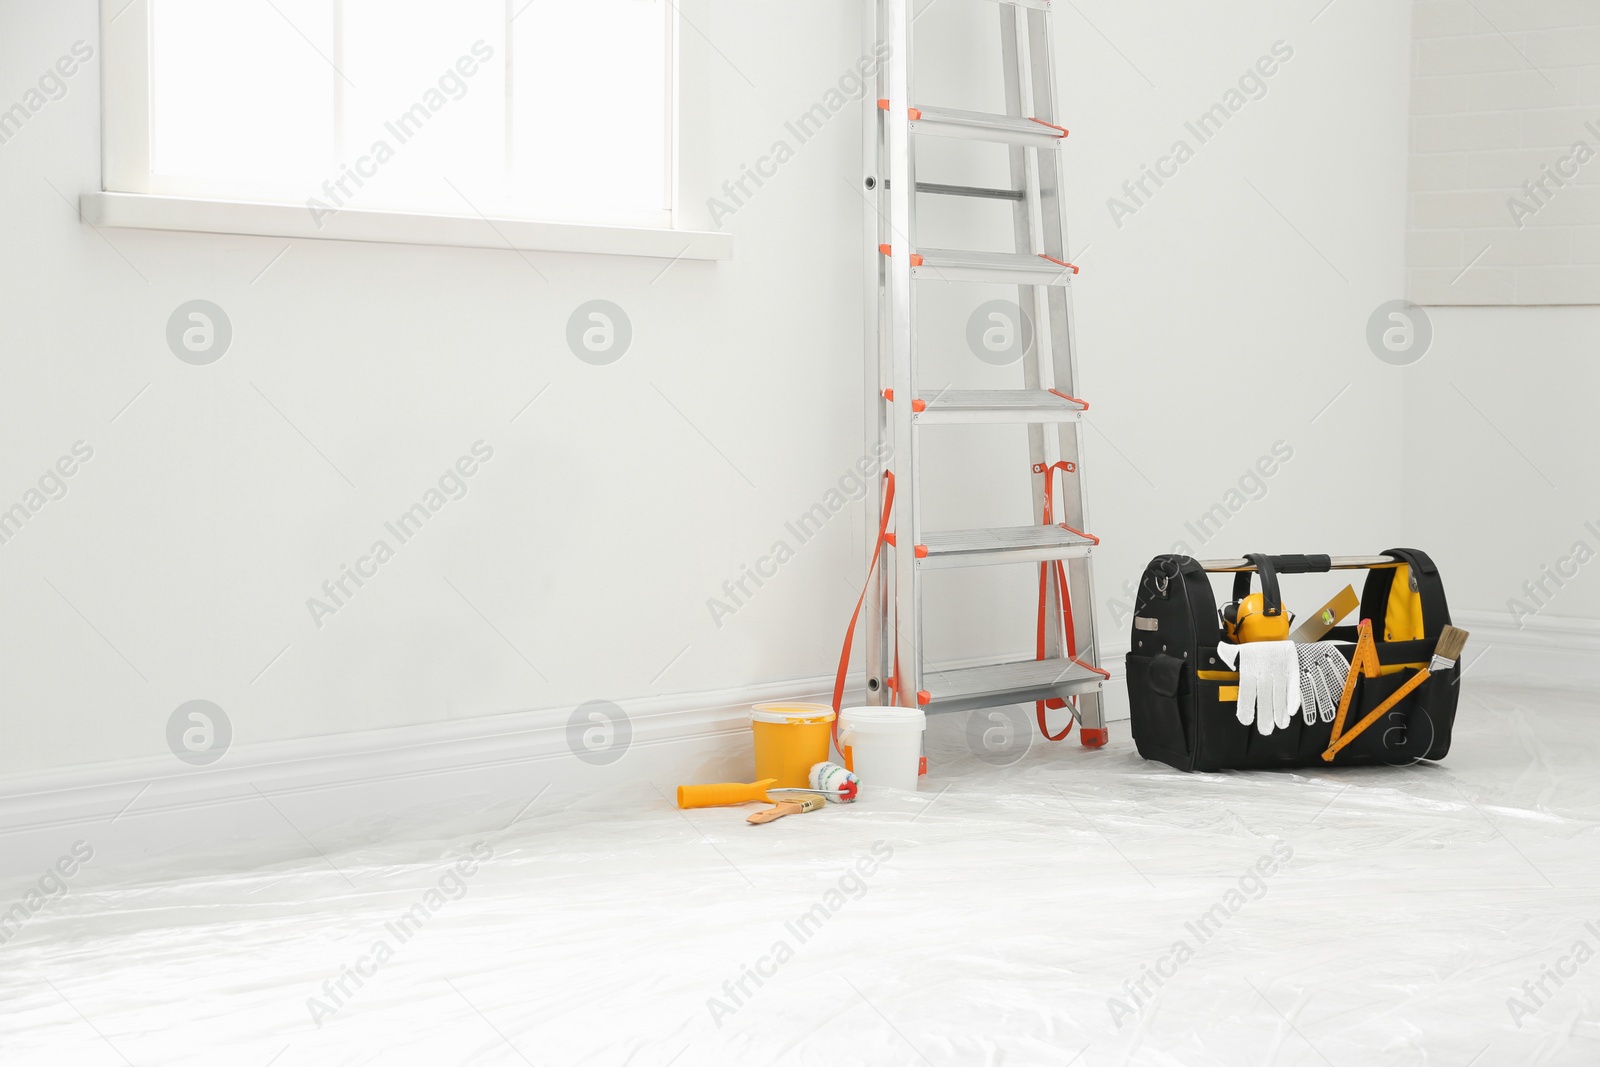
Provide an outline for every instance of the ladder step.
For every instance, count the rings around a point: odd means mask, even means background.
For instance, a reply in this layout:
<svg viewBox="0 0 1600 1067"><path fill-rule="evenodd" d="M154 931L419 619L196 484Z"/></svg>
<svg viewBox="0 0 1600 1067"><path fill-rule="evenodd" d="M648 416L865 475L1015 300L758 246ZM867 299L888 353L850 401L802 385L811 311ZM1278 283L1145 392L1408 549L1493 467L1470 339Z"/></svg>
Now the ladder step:
<svg viewBox="0 0 1600 1067"><path fill-rule="evenodd" d="M1026 285L1069 285L1077 268L1035 254L931 249L921 249L919 265L913 257L912 277L917 279L934 280L1003 283Z"/></svg>
<svg viewBox="0 0 1600 1067"><path fill-rule="evenodd" d="M925 709L928 713L961 711L1068 696L1100 689L1104 679L1101 674L1073 660L1045 659L1003 663L949 670L928 670L924 678L924 685L931 698Z"/></svg>
<svg viewBox="0 0 1600 1067"><path fill-rule="evenodd" d="M920 394L926 407L912 417L919 423L972 424L1041 424L1077 421L1088 405L1054 392L1026 390L945 390L941 392Z"/></svg>
<svg viewBox="0 0 1600 1067"><path fill-rule="evenodd" d="M985 528L925 533L921 540L927 553L918 560L923 569L997 565L1074 558L1088 555L1098 539L1059 525L1034 525L1030 526Z"/></svg>
<svg viewBox="0 0 1600 1067"><path fill-rule="evenodd" d="M923 182L919 181L916 185L916 192L922 193L1020 201L1024 199L1024 193L1019 190Z"/></svg>
<svg viewBox="0 0 1600 1067"><path fill-rule="evenodd" d="M910 129L912 133L1048 148L1058 147L1067 135L1065 129L1027 118L947 108L922 107L914 109Z"/></svg>

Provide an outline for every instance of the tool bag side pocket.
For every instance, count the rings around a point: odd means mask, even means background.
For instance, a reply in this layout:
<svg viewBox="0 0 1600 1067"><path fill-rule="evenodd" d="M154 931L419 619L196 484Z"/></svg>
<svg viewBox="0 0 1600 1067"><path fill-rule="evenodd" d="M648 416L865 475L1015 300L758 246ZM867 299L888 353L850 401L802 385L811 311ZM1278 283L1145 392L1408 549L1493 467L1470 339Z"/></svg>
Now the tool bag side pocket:
<svg viewBox="0 0 1600 1067"><path fill-rule="evenodd" d="M1438 730L1435 718L1426 707L1425 695L1436 680L1430 677L1386 712L1333 758L1333 765L1407 765L1428 757L1435 744ZM1346 725L1347 732L1362 721L1415 675L1418 668L1405 667L1398 671L1371 678L1358 679Z"/></svg>
<svg viewBox="0 0 1600 1067"><path fill-rule="evenodd" d="M1462 669L1458 666L1436 672L1413 694L1419 705L1419 716L1425 721L1417 726L1425 729L1430 740L1428 750L1420 757L1432 761L1442 760L1448 754L1460 691L1459 682Z"/></svg>
<svg viewBox="0 0 1600 1067"><path fill-rule="evenodd" d="M1187 666L1183 660L1162 653L1151 656L1129 653L1126 658L1130 712L1136 745L1142 757L1168 763L1181 769L1189 769L1193 761L1194 695L1191 687L1186 685Z"/></svg>
<svg viewBox="0 0 1600 1067"><path fill-rule="evenodd" d="M1239 679L1237 672L1209 669L1196 672L1196 724L1199 741L1194 770L1211 771L1240 768L1244 763L1253 726L1242 725L1237 718ZM1220 667L1213 647L1200 649L1201 662Z"/></svg>

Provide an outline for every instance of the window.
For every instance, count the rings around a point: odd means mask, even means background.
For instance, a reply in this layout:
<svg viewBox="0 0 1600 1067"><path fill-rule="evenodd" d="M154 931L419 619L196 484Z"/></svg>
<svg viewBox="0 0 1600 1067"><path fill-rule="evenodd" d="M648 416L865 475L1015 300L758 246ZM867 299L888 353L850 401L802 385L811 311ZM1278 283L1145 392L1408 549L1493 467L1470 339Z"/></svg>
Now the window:
<svg viewBox="0 0 1600 1067"><path fill-rule="evenodd" d="M675 38L672 0L106 0L106 191L297 206L321 229L344 211L375 211L667 228L673 226Z"/></svg>

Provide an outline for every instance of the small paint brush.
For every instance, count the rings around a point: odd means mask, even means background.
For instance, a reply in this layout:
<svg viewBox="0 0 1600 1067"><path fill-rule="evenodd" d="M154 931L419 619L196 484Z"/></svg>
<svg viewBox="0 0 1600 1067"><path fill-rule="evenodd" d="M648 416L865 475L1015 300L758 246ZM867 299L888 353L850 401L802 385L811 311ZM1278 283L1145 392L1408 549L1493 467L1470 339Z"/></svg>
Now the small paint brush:
<svg viewBox="0 0 1600 1067"><path fill-rule="evenodd" d="M1447 624L1441 632L1435 651L1428 667L1430 674L1456 667L1469 634L1468 631Z"/></svg>
<svg viewBox="0 0 1600 1067"><path fill-rule="evenodd" d="M825 805L825 799L819 795L813 795L779 802L772 808L753 813L746 819L749 824L760 824L772 821L787 815L805 813L822 809Z"/></svg>

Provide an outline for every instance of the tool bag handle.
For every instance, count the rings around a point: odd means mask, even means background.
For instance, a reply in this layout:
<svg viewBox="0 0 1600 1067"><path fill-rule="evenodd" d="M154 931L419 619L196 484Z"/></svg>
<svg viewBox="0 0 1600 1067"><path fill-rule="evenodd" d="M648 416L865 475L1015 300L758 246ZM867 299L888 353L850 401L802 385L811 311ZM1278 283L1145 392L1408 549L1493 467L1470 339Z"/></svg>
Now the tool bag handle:
<svg viewBox="0 0 1600 1067"><path fill-rule="evenodd" d="M1247 554L1243 557L1254 565L1261 578L1264 605L1263 614L1269 617L1278 617L1282 611L1282 602L1277 576L1277 568L1272 557L1265 554ZM1232 600L1239 604L1249 595L1251 584L1251 571L1240 571L1235 574Z"/></svg>
<svg viewBox="0 0 1600 1067"><path fill-rule="evenodd" d="M1332 568L1332 558L1325 554L1281 554L1266 557L1278 574L1322 573L1329 572Z"/></svg>
<svg viewBox="0 0 1600 1067"><path fill-rule="evenodd" d="M1281 614L1282 603L1277 574L1323 573L1332 570L1331 556L1323 554L1285 554L1281 555L1247 554L1242 558L1254 565L1255 571L1261 575L1265 616L1275 617ZM1252 571L1242 570L1235 573L1233 596L1233 602L1240 602L1249 594Z"/></svg>

